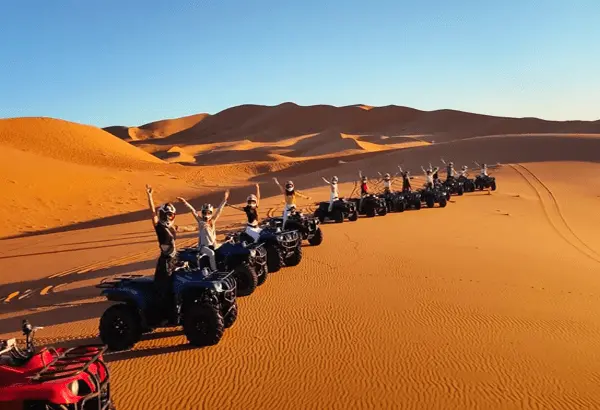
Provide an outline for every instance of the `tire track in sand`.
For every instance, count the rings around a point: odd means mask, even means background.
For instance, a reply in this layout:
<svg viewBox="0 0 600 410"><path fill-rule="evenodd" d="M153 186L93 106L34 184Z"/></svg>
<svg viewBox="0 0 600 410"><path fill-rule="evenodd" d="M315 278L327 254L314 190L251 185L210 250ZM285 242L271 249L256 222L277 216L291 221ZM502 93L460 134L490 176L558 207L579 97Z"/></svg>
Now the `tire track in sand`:
<svg viewBox="0 0 600 410"><path fill-rule="evenodd" d="M536 193L543 209L547 220L560 237L579 252L600 264L600 255L580 238L576 234L567 222L561 210L557 200L554 194L533 172L523 165L518 163L508 165L521 176Z"/></svg>

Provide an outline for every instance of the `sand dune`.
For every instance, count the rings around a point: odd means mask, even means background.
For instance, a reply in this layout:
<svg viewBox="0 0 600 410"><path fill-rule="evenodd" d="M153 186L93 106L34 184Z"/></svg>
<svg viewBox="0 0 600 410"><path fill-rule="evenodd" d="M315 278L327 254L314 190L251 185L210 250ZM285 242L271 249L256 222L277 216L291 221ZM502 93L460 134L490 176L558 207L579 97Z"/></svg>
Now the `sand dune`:
<svg viewBox="0 0 600 410"><path fill-rule="evenodd" d="M105 128L104 130L126 141L134 141L151 139L168 137L169 136L187 129L197 124L209 115L207 114L198 114L179 118L162 120L142 125L137 127L114 126Z"/></svg>

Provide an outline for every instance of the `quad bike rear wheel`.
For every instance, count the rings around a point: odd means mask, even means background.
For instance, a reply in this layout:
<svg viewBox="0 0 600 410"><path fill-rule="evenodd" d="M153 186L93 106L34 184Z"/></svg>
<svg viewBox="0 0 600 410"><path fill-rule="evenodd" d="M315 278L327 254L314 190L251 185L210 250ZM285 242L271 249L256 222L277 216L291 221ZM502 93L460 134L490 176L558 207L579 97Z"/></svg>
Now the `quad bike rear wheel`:
<svg viewBox="0 0 600 410"><path fill-rule="evenodd" d="M182 322L184 333L189 343L193 346L205 346L216 345L221 339L225 329L223 318L217 305L207 302L195 302L187 304L183 312L183 318Z"/></svg>
<svg viewBox="0 0 600 410"><path fill-rule="evenodd" d="M447 203L447 201L445 197L442 197L439 202L439 206L442 208L446 207Z"/></svg>
<svg viewBox="0 0 600 410"><path fill-rule="evenodd" d="M258 285L258 277L256 272L254 268L246 263L244 263L237 266L235 270L235 274L237 285L237 296L247 296L253 293Z"/></svg>
<svg viewBox="0 0 600 410"><path fill-rule="evenodd" d="M142 335L141 316L137 308L125 303L121 303L110 307L105 311L100 320L99 331L102 342L107 345L110 350L115 351L126 350L130 349L140 340Z"/></svg>
<svg viewBox="0 0 600 410"><path fill-rule="evenodd" d="M433 196L428 196L426 199L426 204L428 208L433 208L435 204L435 202Z"/></svg>
<svg viewBox="0 0 600 410"><path fill-rule="evenodd" d="M491 190L494 191L496 190L496 184L495 180L491 182Z"/></svg>
<svg viewBox="0 0 600 410"><path fill-rule="evenodd" d="M323 233L320 227L318 227L311 238L308 241L311 246L317 246L321 244L323 240Z"/></svg>
<svg viewBox="0 0 600 410"><path fill-rule="evenodd" d="M325 218L320 210L316 210L314 214L314 217L318 219L320 223L324 223L325 219Z"/></svg>
<svg viewBox="0 0 600 410"><path fill-rule="evenodd" d="M405 202L401 201L397 204L396 208L396 212L404 212L406 207Z"/></svg>
<svg viewBox="0 0 600 410"><path fill-rule="evenodd" d="M226 329L231 327L235 322L238 316L238 308L237 301L235 301L228 313L225 316L223 320L224 326Z"/></svg>
<svg viewBox="0 0 600 410"><path fill-rule="evenodd" d="M333 210L332 213L332 218L335 222L336 223L343 223L344 221L344 217L342 211L338 210Z"/></svg>
<svg viewBox="0 0 600 410"><path fill-rule="evenodd" d="M419 210L421 209L421 205L422 205L420 200L414 203L414 208L415 210Z"/></svg>
<svg viewBox="0 0 600 410"><path fill-rule="evenodd" d="M357 221L358 219L358 213L357 211L353 211L355 212L349 214L348 216L348 220L352 222Z"/></svg>

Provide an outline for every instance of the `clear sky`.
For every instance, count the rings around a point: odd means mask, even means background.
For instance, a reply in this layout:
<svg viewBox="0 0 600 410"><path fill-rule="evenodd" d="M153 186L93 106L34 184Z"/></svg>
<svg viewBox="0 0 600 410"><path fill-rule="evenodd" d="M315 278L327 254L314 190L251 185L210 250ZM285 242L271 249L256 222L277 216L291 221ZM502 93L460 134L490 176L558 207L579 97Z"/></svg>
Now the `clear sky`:
<svg viewBox="0 0 600 410"><path fill-rule="evenodd" d="M600 119L600 0L413 0L409 1L347 0L0 0L0 117L29 116L50 116L99 126L118 125L138 125L155 120L204 112L214 113L231 106L247 103L274 105L288 100L301 104L335 104L404 105L427 110L450 108L489 114L552 119Z"/></svg>

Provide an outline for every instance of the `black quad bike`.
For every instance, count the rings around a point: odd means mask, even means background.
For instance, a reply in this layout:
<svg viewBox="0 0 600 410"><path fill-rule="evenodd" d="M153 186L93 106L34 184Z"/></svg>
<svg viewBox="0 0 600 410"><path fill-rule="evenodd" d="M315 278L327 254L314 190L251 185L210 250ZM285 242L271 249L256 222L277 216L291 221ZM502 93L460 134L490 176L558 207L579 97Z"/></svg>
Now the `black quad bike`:
<svg viewBox="0 0 600 410"><path fill-rule="evenodd" d="M267 225L263 225L257 244L263 244L266 250L266 255L267 267L270 274L278 271L285 266L295 266L299 264L302 258L302 238L300 234L297 230L287 230L283 231L280 227L275 228ZM233 237L234 242L239 242L254 243L254 240L244 230Z"/></svg>
<svg viewBox="0 0 600 410"><path fill-rule="evenodd" d="M224 271L229 271L233 269L237 284L237 296L247 296L251 294L255 291L256 287L262 285L266 280L268 276L267 259L267 252L264 244L259 244L243 242L235 242L232 236L227 236L224 242L215 251L215 257L217 264L217 270ZM188 262L190 269L201 269L201 254L199 249L195 247L181 249L178 253L178 260Z"/></svg>
<svg viewBox="0 0 600 410"><path fill-rule="evenodd" d="M391 192L385 192L380 196L385 199L388 212L404 212L409 206L408 202L404 194L400 191L395 191Z"/></svg>
<svg viewBox="0 0 600 410"><path fill-rule="evenodd" d="M320 222L318 218L304 215L298 212L293 212L288 217L286 224L286 229L295 230L299 232L303 240L308 241L310 245L317 246L321 244L323 240L323 233L320 227ZM283 217L273 217L265 220L264 222L271 228L282 228L283 224Z"/></svg>
<svg viewBox="0 0 600 410"><path fill-rule="evenodd" d="M475 183L474 179L466 177L467 176L460 176L458 179L459 182L462 183L464 192L474 192L476 187L475 188Z"/></svg>
<svg viewBox="0 0 600 410"><path fill-rule="evenodd" d="M461 196L465 193L464 184L460 179L454 178L449 178L444 181L443 185L451 192L449 193L456 195Z"/></svg>
<svg viewBox="0 0 600 410"><path fill-rule="evenodd" d="M474 185L475 185L475 189L481 190L486 189L490 189L493 191L497 190L496 189L496 182L495 177L484 175L479 175L475 178Z"/></svg>
<svg viewBox="0 0 600 410"><path fill-rule="evenodd" d="M358 218L358 213L356 208L356 204L354 201L343 199L339 199L333 202L332 212L329 212L329 202L320 202L317 209L314 213L314 217L318 219L322 224L328 219L340 224L346 219L352 222L356 221Z"/></svg>
<svg viewBox="0 0 600 410"><path fill-rule="evenodd" d="M362 203L362 209L358 209L360 204L360 198L352 198L351 200L355 202L357 208L360 215L365 215L368 217L381 216L385 216L388 211L386 200L373 194L369 194L364 197Z"/></svg>
<svg viewBox="0 0 600 410"><path fill-rule="evenodd" d="M438 188L432 188L428 187L420 190L421 197L421 201L425 203L428 208L433 208L437 202L443 209L447 204L447 195L445 191Z"/></svg>

